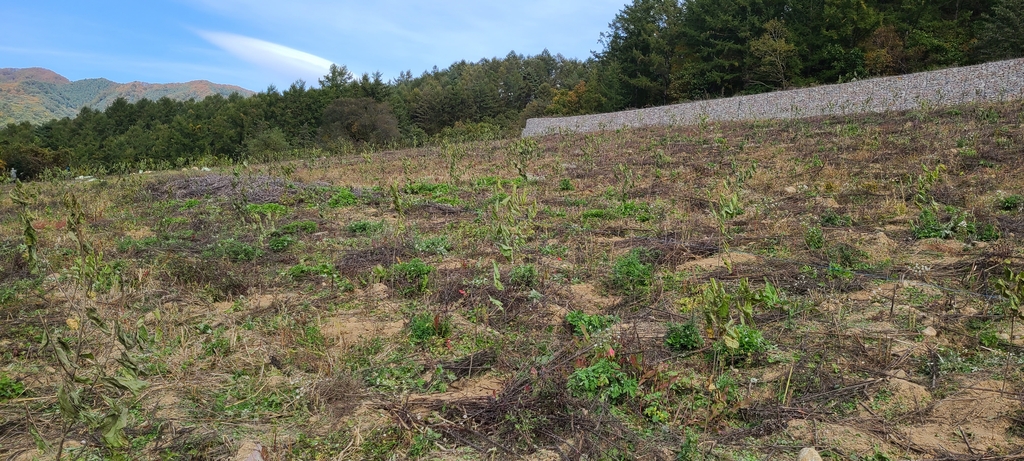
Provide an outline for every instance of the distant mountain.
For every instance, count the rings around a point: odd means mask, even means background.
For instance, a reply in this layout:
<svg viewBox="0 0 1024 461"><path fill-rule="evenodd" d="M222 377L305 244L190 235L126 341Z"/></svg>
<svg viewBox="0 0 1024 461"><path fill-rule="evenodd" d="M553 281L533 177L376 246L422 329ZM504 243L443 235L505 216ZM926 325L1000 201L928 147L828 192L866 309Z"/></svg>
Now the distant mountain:
<svg viewBox="0 0 1024 461"><path fill-rule="evenodd" d="M72 81L48 69L38 68L17 69L13 68L0 68L0 126L26 121L34 123L41 123L55 118L74 117L84 107L103 110L119 97L123 97L130 102L146 99L155 100L165 96L176 100L201 99L214 94L226 96L235 93L250 97L254 92L237 86L218 84L203 80L184 83L156 84L137 82L121 84L103 78Z"/></svg>

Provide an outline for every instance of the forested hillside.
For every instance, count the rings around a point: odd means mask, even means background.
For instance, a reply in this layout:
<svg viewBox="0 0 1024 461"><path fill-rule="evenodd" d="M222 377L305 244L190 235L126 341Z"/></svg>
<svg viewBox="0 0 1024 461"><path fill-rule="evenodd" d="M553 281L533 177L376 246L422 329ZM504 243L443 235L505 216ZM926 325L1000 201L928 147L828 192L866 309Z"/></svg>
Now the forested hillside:
<svg viewBox="0 0 1024 461"><path fill-rule="evenodd" d="M26 121L33 123L43 123L49 120L75 116L83 107L103 110L120 96L131 102L146 99L155 100L165 96L177 100L200 99L213 94L226 96L236 92L248 96L253 92L237 86L216 84L205 81L196 81L184 83L156 84L137 82L122 84L101 78L72 81L50 70L38 68L18 69L0 69L0 124L18 123Z"/></svg>
<svg viewBox="0 0 1024 461"><path fill-rule="evenodd" d="M635 0L614 17L600 40L601 50L584 61L544 52L531 57L512 52L503 58L463 61L413 77L409 71L388 82L379 74L355 77L343 66L336 66L313 87L299 80L282 92L272 87L250 98L217 95L182 103L157 92L135 91L120 99L110 92L96 100L111 104L103 110L81 109L76 118L6 126L0 133L0 160L30 176L51 166L133 168L142 165L183 165L206 159L262 158L299 149L345 150L360 145L414 145L446 139L486 139L517 132L527 117L592 113L797 87L818 85L1024 56L1024 0L888 1L856 0ZM65 95L70 104L78 92Z"/></svg>

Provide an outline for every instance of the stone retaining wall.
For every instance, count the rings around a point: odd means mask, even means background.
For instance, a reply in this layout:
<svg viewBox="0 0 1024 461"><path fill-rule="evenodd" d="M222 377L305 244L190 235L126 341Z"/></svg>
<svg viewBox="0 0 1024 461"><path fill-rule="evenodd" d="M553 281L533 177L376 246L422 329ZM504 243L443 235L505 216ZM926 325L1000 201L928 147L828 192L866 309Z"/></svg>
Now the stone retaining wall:
<svg viewBox="0 0 1024 461"><path fill-rule="evenodd" d="M958 105L972 102L995 101L1024 98L1024 58L899 76L870 79L841 84L828 85L744 96L700 101L613 113L553 118L530 118L521 134L525 137L546 135L560 132L588 132L657 125L691 125L706 121L725 121L794 118L824 115L841 115L859 113L897 111Z"/></svg>

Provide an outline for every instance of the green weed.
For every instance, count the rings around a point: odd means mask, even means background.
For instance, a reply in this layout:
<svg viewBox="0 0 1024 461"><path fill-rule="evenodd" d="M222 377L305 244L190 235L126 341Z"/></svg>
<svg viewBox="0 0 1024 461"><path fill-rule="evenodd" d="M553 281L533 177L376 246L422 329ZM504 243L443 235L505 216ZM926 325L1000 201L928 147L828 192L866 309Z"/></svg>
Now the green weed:
<svg viewBox="0 0 1024 461"><path fill-rule="evenodd" d="M584 336L596 333L604 330L610 327L619 320L618 317L610 315L587 314L580 310L575 310L566 315L566 322L571 328L574 334Z"/></svg>
<svg viewBox="0 0 1024 461"><path fill-rule="evenodd" d="M666 346L673 350L680 351L688 351L701 348L704 344L704 339L697 324L693 321L681 324L675 323L670 323L664 339Z"/></svg>
<svg viewBox="0 0 1024 461"><path fill-rule="evenodd" d="M617 403L628 397L635 397L638 391L638 381L622 371L619 364L606 358L601 358L588 367L578 369L569 376L567 387L575 396L583 398L596 398L613 403Z"/></svg>
<svg viewBox="0 0 1024 461"><path fill-rule="evenodd" d="M384 228L384 222L378 221L359 220L350 223L346 226L346 230L352 233L362 235L369 235L382 232Z"/></svg>
<svg viewBox="0 0 1024 461"><path fill-rule="evenodd" d="M20 397L25 394L26 390L24 384L11 378L5 374L0 374L0 402L2 402Z"/></svg>
<svg viewBox="0 0 1024 461"><path fill-rule="evenodd" d="M642 298L648 295L653 285L654 266L651 262L657 256L653 250L641 247L632 249L629 253L618 258L612 268L608 283L610 288L619 294L633 298Z"/></svg>
<svg viewBox="0 0 1024 461"><path fill-rule="evenodd" d="M278 252L284 251L287 249L297 241L295 238L289 235L282 235L284 236L274 237L270 238L268 242L268 246L271 251Z"/></svg>
<svg viewBox="0 0 1024 461"><path fill-rule="evenodd" d="M226 258L234 262L243 262L252 261L263 255L263 251L247 243L233 239L224 239L215 243L209 251L210 254L217 257Z"/></svg>
<svg viewBox="0 0 1024 461"><path fill-rule="evenodd" d="M393 265L386 271L386 275L398 288L401 294L405 295L416 294L421 294L426 291L429 285L429 276L435 271L434 267L424 262L418 258L406 262L398 263Z"/></svg>
<svg viewBox="0 0 1024 461"><path fill-rule="evenodd" d="M808 248L816 250L825 247L825 242L823 230L817 226L809 226L805 229L804 236L804 241Z"/></svg>
<svg viewBox="0 0 1024 461"><path fill-rule="evenodd" d="M451 334L452 326L449 318L440 314L435 314L428 312L423 312L414 316L410 321L408 326L411 341L415 344L422 344L427 342L433 338L446 338Z"/></svg>
<svg viewBox="0 0 1024 461"><path fill-rule="evenodd" d="M514 285L531 288L535 287L538 282L538 274L536 268L533 264L526 264L522 265L516 266L511 271L509 280L512 285Z"/></svg>
<svg viewBox="0 0 1024 461"><path fill-rule="evenodd" d="M340 208L352 206L358 203L358 199L351 189L344 188L339 190L327 201L327 206L331 208Z"/></svg>
<svg viewBox="0 0 1024 461"><path fill-rule="evenodd" d="M310 234L315 233L318 227L316 222L307 220L299 221L286 224L277 229L277 233L282 234L295 234L300 233Z"/></svg>
<svg viewBox="0 0 1024 461"><path fill-rule="evenodd" d="M1024 196L1017 194L997 199L997 209L1004 211L1019 211L1024 209Z"/></svg>

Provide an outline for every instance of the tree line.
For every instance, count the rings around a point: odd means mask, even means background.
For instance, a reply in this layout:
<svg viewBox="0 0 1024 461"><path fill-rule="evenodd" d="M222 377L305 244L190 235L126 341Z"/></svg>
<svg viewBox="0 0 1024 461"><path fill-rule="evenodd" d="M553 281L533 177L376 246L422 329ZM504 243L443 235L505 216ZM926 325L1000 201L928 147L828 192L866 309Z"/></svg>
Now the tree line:
<svg viewBox="0 0 1024 461"><path fill-rule="evenodd" d="M1024 0L634 0L617 14L599 40L602 49L584 60L548 53L526 56L512 52L501 58L457 62L444 69L435 68L415 77L408 71L387 82L380 73L355 76L344 66L335 65L313 86L299 80L283 91L272 86L251 97L213 95L200 101L142 100L131 104L121 98L102 111L84 107L77 116L40 124L11 124L0 130L0 168L14 168L28 178L48 168L98 167L132 169L141 165L181 166L209 158L233 160L263 158L296 149L346 150L361 145L413 146L436 141L491 139L517 132L528 117L594 113L832 83L1024 56Z"/></svg>

